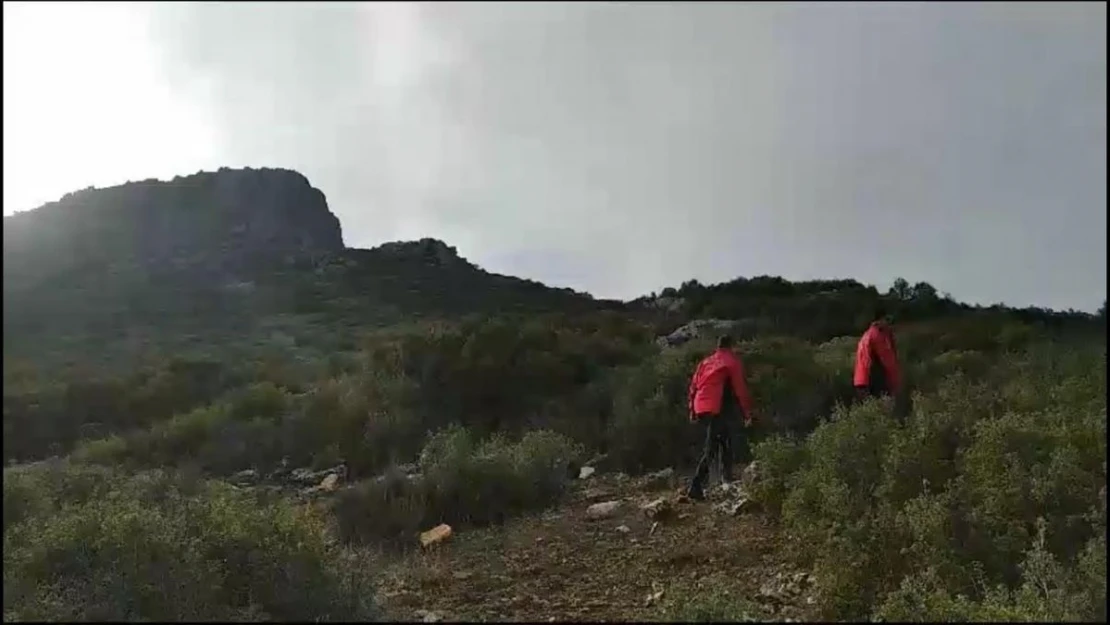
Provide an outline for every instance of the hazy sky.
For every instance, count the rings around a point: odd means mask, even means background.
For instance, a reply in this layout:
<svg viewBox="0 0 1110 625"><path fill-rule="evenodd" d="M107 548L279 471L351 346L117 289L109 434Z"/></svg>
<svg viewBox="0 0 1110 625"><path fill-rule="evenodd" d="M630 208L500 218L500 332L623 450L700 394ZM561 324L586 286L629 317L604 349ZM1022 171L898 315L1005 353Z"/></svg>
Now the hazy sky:
<svg viewBox="0 0 1110 625"><path fill-rule="evenodd" d="M298 169L326 194L351 247L422 236L441 237L483 267L611 297L632 297L695 277L706 283L762 273L790 278L853 277L886 288L895 276L928 281L962 300L1095 310L1106 295L1106 4L657 3L395 4L381 3L77 4L4 2L4 213L32 208L72 190L230 166L277 166Z"/></svg>

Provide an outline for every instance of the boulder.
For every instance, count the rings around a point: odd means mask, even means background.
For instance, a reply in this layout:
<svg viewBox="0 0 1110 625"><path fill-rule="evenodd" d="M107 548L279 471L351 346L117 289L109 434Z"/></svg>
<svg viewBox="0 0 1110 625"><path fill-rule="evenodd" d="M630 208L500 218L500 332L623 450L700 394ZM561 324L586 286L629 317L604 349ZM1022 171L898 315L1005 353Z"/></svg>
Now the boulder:
<svg viewBox="0 0 1110 625"><path fill-rule="evenodd" d="M681 345L694 339L713 334L719 334L725 332L733 332L744 322L736 320L708 319L700 319L689 322L668 334L657 338L656 342L661 347L672 347Z"/></svg>
<svg viewBox="0 0 1110 625"><path fill-rule="evenodd" d="M453 534L453 530L451 526L446 524L440 524L440 525L421 533L419 538L422 546L426 548L443 542L450 538Z"/></svg>
<svg viewBox="0 0 1110 625"><path fill-rule="evenodd" d="M618 500L602 502L593 504L587 508L586 513L587 517L595 520L609 518L615 515L621 506L621 502Z"/></svg>
<svg viewBox="0 0 1110 625"><path fill-rule="evenodd" d="M641 510L648 519L659 521L668 520L674 516L674 508L670 501L664 498L659 498L641 506Z"/></svg>
<svg viewBox="0 0 1110 625"><path fill-rule="evenodd" d="M336 473L330 473L323 479L319 485L320 489L326 492L332 492L336 490L339 480L339 475Z"/></svg>

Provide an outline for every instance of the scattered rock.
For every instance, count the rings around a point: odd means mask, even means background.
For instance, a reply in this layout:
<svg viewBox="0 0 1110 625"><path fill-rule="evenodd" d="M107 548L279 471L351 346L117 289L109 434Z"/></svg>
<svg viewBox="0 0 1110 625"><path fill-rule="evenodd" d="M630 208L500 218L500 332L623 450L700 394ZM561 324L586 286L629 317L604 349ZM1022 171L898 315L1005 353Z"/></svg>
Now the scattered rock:
<svg viewBox="0 0 1110 625"><path fill-rule="evenodd" d="M324 478L319 485L319 489L320 489L326 492L332 492L336 490L339 480L339 476L335 473L331 473Z"/></svg>
<svg viewBox="0 0 1110 625"><path fill-rule="evenodd" d="M717 511L730 516L735 516L754 511L758 508L757 504L748 494L740 484L734 482L730 484L722 484L720 488L712 491L713 499L722 499L712 506Z"/></svg>
<svg viewBox="0 0 1110 625"><path fill-rule="evenodd" d="M320 485L323 480L330 474L336 474L341 478L347 475L346 466L341 464L334 467L317 471L302 467L292 470L289 475L290 481L303 484Z"/></svg>
<svg viewBox="0 0 1110 625"><path fill-rule="evenodd" d="M453 533L452 527L446 524L442 524L420 534L420 541L423 547L428 547L442 542L448 539Z"/></svg>
<svg viewBox="0 0 1110 625"><path fill-rule="evenodd" d="M594 504L588 507L586 511L587 517L593 519L602 519L611 517L616 513L622 502L614 500Z"/></svg>
<svg viewBox="0 0 1110 625"><path fill-rule="evenodd" d="M315 481L313 478L314 474L311 469L305 468L296 468L290 474L290 480L297 482L311 482Z"/></svg>
<svg viewBox="0 0 1110 625"><path fill-rule="evenodd" d="M812 595L806 596L803 601L802 597L805 593L804 588L812 586L815 578L811 575L804 572L797 572L790 574L779 572L762 584L759 591L759 597L765 603L783 605L796 605L801 600L808 605L816 604L816 598Z"/></svg>
<svg viewBox="0 0 1110 625"><path fill-rule="evenodd" d="M579 470L578 479L586 479L590 477L594 474L596 470L591 466L584 466Z"/></svg>
<svg viewBox="0 0 1110 625"><path fill-rule="evenodd" d="M583 493L583 497L588 501L595 503L601 500L608 500L612 498L613 494L611 491L601 488L590 488Z"/></svg>
<svg viewBox="0 0 1110 625"><path fill-rule="evenodd" d="M659 498L641 506L641 510L649 519L661 521L671 517L674 511L672 505L664 498Z"/></svg>
<svg viewBox="0 0 1110 625"><path fill-rule="evenodd" d="M735 331L743 322L730 320L714 319L698 319L683 325L667 335L658 337L655 342L661 347L671 347L681 345L695 338L724 331Z"/></svg>
<svg viewBox="0 0 1110 625"><path fill-rule="evenodd" d="M737 516L751 511L755 509L755 504L745 496L742 496L735 500L722 502L715 505L714 508L720 512L730 516Z"/></svg>
<svg viewBox="0 0 1110 625"><path fill-rule="evenodd" d="M626 525L622 524L616 528L616 531L626 534L630 532L631 532L631 528L630 528Z"/></svg>
<svg viewBox="0 0 1110 625"><path fill-rule="evenodd" d="M452 574L455 580L464 581L472 577L473 573L465 571L458 571Z"/></svg>
<svg viewBox="0 0 1110 625"><path fill-rule="evenodd" d="M238 482L252 482L256 480L258 476L257 470L252 469L248 469L235 473L232 479Z"/></svg>
<svg viewBox="0 0 1110 625"><path fill-rule="evenodd" d="M415 611L414 615L423 622L428 623L440 622L443 619L440 615L432 611L420 609Z"/></svg>
<svg viewBox="0 0 1110 625"><path fill-rule="evenodd" d="M753 461L743 468L741 475L741 483L746 486L750 486L758 480L760 476L760 468L757 461Z"/></svg>

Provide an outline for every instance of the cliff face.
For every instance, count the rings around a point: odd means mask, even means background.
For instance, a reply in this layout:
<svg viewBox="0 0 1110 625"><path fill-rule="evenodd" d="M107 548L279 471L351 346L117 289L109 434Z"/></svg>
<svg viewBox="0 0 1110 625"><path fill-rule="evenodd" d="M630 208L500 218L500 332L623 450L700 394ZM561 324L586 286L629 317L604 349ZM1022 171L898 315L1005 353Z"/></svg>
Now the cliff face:
<svg viewBox="0 0 1110 625"><path fill-rule="evenodd" d="M33 278L46 278L75 271L83 272L123 264L154 268L166 266L226 265L261 257L343 250L340 222L329 210L324 195L297 172L277 169L221 170L213 173L201 173L164 182L154 180L77 192L37 209L3 218L5 287Z"/></svg>

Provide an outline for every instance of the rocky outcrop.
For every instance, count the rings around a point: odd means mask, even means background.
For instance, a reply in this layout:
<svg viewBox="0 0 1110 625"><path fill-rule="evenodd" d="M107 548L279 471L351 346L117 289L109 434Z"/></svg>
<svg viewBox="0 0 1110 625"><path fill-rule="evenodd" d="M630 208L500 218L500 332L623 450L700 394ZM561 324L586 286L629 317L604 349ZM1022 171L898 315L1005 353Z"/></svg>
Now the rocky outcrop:
<svg viewBox="0 0 1110 625"><path fill-rule="evenodd" d="M402 260L417 261L429 266L440 267L471 266L471 264L460 256L456 248L440 240L432 238L425 238L415 241L401 241L386 243L370 250L380 257L396 260Z"/></svg>
<svg viewBox="0 0 1110 625"><path fill-rule="evenodd" d="M313 187L303 175L287 169L223 169L164 181L150 180L101 189L85 189L31 211L4 217L4 276L6 288L12 279L55 276L69 272L126 267L168 267L177 269L192 265L226 265L259 257L341 251L344 247L339 220L329 211L324 193Z"/></svg>
<svg viewBox="0 0 1110 625"><path fill-rule="evenodd" d="M657 338L656 342L661 347L672 347L681 345L694 339L726 332L731 332L735 333L743 328L744 322L736 320L708 319L692 320L668 334Z"/></svg>
<svg viewBox="0 0 1110 625"><path fill-rule="evenodd" d="M531 281L488 272L462 258L458 250L437 239L387 243L372 249L345 249L338 219L329 211L324 195L299 173L285 170L223 170L161 181L154 180L77 192L34 210L4 218L4 356L23 359L51 368L82 361L111 362L126 366L150 353L197 349L212 353L255 346L290 351L317 348L303 341L305 334L329 346L348 341L351 327L376 327L423 318L445 319L481 315L560 312L570 314L625 310L624 303L606 301ZM328 320L306 333L305 315Z"/></svg>

